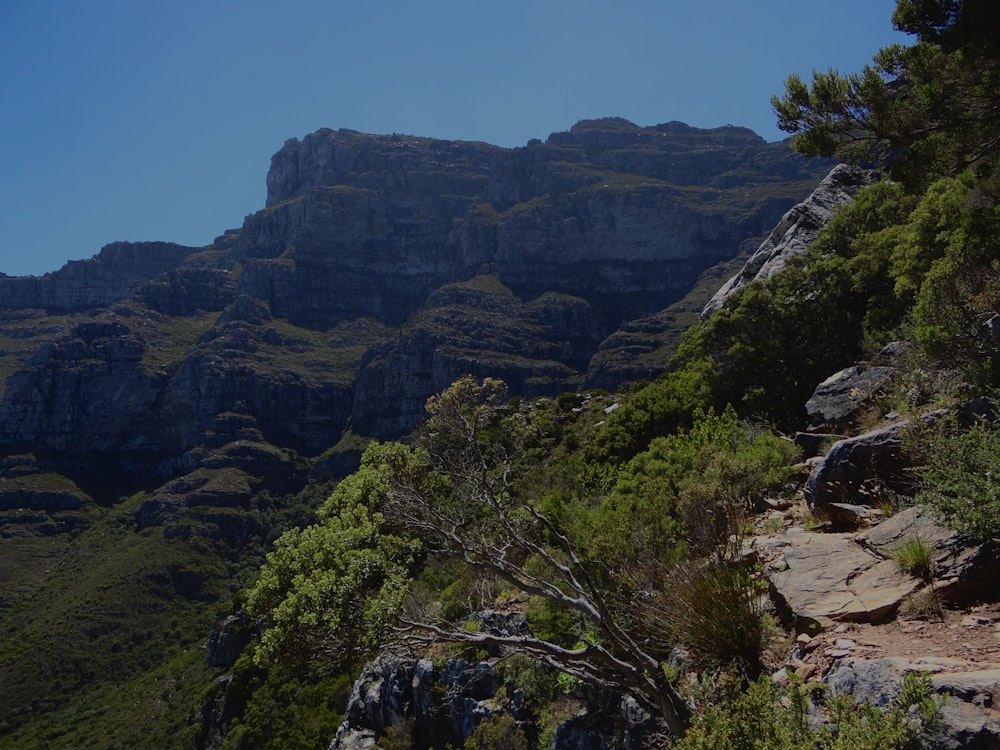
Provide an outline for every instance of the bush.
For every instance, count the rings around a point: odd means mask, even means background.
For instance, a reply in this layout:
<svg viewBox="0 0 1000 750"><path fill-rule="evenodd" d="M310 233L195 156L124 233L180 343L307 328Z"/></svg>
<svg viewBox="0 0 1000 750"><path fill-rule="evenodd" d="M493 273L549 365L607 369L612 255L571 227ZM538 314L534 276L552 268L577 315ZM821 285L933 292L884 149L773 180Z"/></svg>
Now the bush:
<svg viewBox="0 0 1000 750"><path fill-rule="evenodd" d="M835 696L825 708L826 724L809 721L809 697L802 686L794 682L784 691L765 675L747 687L735 680L725 681L711 701L699 701L700 708L686 736L671 745L672 750L715 750L722 747L731 750L886 750L907 748L923 730L933 728L937 721L940 704L931 697L926 676L909 673L904 679L900 695L889 709L881 710L869 704L857 704L850 695Z"/></svg>
<svg viewBox="0 0 1000 750"><path fill-rule="evenodd" d="M932 440L928 450L928 463L923 472L924 487L916 497L917 502L930 508L950 526L976 540L987 541L1000 537L1000 445L1000 428L981 423L966 432L955 435L943 434Z"/></svg>
<svg viewBox="0 0 1000 750"><path fill-rule="evenodd" d="M666 567L657 592L641 605L642 614L662 630L666 641L683 647L697 667L733 666L743 672L754 673L758 671L767 633L765 624L761 584L751 570L730 561L712 559L697 561L689 560Z"/></svg>

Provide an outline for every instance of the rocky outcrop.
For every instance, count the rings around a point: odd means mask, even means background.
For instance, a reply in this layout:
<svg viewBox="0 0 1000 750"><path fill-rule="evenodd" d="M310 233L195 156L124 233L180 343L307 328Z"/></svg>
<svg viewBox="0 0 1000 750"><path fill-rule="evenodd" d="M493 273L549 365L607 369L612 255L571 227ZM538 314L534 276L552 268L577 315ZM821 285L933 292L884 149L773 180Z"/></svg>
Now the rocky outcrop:
<svg viewBox="0 0 1000 750"><path fill-rule="evenodd" d="M798 630L806 632L821 629L833 622L881 622L893 615L903 599L920 588L922 581L904 573L893 561L880 558L868 552L848 534L813 534L799 533L787 535L780 549L780 554L768 570L767 577L780 610Z"/></svg>
<svg viewBox="0 0 1000 750"><path fill-rule="evenodd" d="M811 429L836 431L845 427L853 420L857 419L863 409L869 406L879 392L899 370L894 367L854 365L836 373L820 384L806 404L806 410L811 421Z"/></svg>
<svg viewBox="0 0 1000 750"><path fill-rule="evenodd" d="M331 750L360 750L374 747L377 739L391 732L407 732L414 748L449 745L461 747L470 736L478 723L500 709L495 701L498 680L490 663L471 664L462 659L451 659L438 668L429 660L404 660L384 658L365 666L355 685L341 725L331 745Z"/></svg>
<svg viewBox="0 0 1000 750"><path fill-rule="evenodd" d="M0 311L37 308L52 312L80 311L109 306L134 294L154 278L175 268L199 249L165 242L149 242L139 243L117 242L106 246L90 260L69 262L61 270L38 277L10 277L0 274Z"/></svg>
<svg viewBox="0 0 1000 750"><path fill-rule="evenodd" d="M258 633L258 626L242 609L224 618L211 633L206 646L206 661L209 666L216 667L229 667L233 665L246 647Z"/></svg>
<svg viewBox="0 0 1000 750"><path fill-rule="evenodd" d="M938 582L936 590L944 601L966 601L974 597L992 595L1000 568L1000 560L994 545L973 543L954 530L941 525L923 507L906 508L858 536L859 542L883 557L889 557L904 544L915 541L927 547L931 573Z"/></svg>
<svg viewBox="0 0 1000 750"><path fill-rule="evenodd" d="M494 660L472 664L461 658L452 658L439 665L427 659L412 660L384 657L366 665L355 684L341 724L329 750L370 750L378 745L380 739L389 735L417 750L443 746L462 747L480 722L505 715L510 716L526 736L537 736L537 718L525 703L525 691L515 683L502 683ZM596 750L600 748L623 747L627 750L645 747L644 740L664 729L631 698L609 691L602 691L585 702L577 700L579 712L555 728L552 750ZM510 618L499 613L479 613L504 628L511 628Z"/></svg>
<svg viewBox="0 0 1000 750"><path fill-rule="evenodd" d="M899 694L904 674L916 672L931 673L930 684L940 704L940 715L937 725L929 728L920 739L919 747L935 750L957 750L961 748L977 748L984 750L1000 747L1000 714L994 704L994 696L1000 695L1000 670L983 670L972 672L949 672L933 662L892 658L872 659L847 658L837 662L823 681L834 694L850 694L859 702L864 701L880 707L888 706Z"/></svg>
<svg viewBox="0 0 1000 750"><path fill-rule="evenodd" d="M829 221L837 207L851 200L863 188L873 184L875 178L871 172L846 165L837 165L806 200L790 209L752 255L741 270L723 285L704 308L704 317L723 306L734 293L751 281L769 278L785 267L789 258L803 254L817 237L820 231Z"/></svg>

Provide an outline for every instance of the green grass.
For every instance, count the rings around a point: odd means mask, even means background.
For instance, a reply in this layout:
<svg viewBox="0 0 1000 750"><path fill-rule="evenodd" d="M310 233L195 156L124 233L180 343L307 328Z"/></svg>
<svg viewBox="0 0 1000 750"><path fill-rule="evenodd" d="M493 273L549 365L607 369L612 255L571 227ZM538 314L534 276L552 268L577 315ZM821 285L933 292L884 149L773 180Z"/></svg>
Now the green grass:
<svg viewBox="0 0 1000 750"><path fill-rule="evenodd" d="M926 540L916 535L911 535L898 544L891 552L891 557L901 569L916 577L928 580L933 577L932 547Z"/></svg>
<svg viewBox="0 0 1000 750"><path fill-rule="evenodd" d="M116 689L192 650L203 658L200 647L210 632L215 602L231 594L227 567L213 547L204 539L165 539L160 528L137 533L132 518L138 499L110 509L92 508L93 523L69 541L63 535L52 540L24 539L13 544L18 556L41 555L42 565L35 565L35 578L9 609L0 611L0 736L3 747L116 747L113 731L95 743L64 740L61 733L73 731L72 711L102 711L87 722L92 726L128 725L136 722L100 718L120 709L119 717L155 709L161 693L130 698L127 706L118 706L107 698ZM25 581L11 581L24 587Z"/></svg>
<svg viewBox="0 0 1000 750"><path fill-rule="evenodd" d="M69 536L56 534L47 536L14 536L0 540L0 606L9 606L38 587L45 577L66 551L70 543ZM10 520L12 526L22 526L15 514L4 514L4 520Z"/></svg>

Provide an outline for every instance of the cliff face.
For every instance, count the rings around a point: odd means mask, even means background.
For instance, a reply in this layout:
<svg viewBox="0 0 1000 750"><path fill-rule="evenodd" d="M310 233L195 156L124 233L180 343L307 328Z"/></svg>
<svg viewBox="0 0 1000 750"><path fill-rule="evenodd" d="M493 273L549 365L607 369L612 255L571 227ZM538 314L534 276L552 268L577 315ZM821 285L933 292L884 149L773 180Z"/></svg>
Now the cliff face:
<svg viewBox="0 0 1000 750"><path fill-rule="evenodd" d="M801 190L819 174L780 145L768 145L750 132L734 127L702 132L676 124L641 129L618 119L583 123L522 149L507 150L480 144L444 142L405 136L365 136L349 131L321 131L288 143L273 157L268 179L267 209L248 219L238 241L238 252L247 262L241 289L269 301L274 313L307 325L323 325L352 316L369 315L397 324L421 305L428 294L443 283L492 272L519 297L534 297L551 290L581 296L593 303L607 333L628 318L657 311L686 292L698 271L732 256L745 238L766 233L785 207L791 181ZM336 274L338 295L330 294L329 275Z"/></svg>
<svg viewBox="0 0 1000 750"><path fill-rule="evenodd" d="M204 249L156 243L110 245L94 257L40 278L0 278L0 447L33 456L41 470L64 473L94 486L94 465L162 481L196 469L208 453L226 448L217 424L220 413L235 413L252 420L258 442L310 458L336 443L344 429L383 438L399 436L420 421L425 399L463 373L501 376L526 397L576 389L602 341L633 319L654 314L685 296L704 270L736 256L747 242L756 243L787 209L811 190L825 169L737 127L700 131L675 122L643 129L620 119L587 121L516 150L475 143L325 130L286 143L271 159L266 207ZM614 370L602 372L600 383L614 384Z"/></svg>

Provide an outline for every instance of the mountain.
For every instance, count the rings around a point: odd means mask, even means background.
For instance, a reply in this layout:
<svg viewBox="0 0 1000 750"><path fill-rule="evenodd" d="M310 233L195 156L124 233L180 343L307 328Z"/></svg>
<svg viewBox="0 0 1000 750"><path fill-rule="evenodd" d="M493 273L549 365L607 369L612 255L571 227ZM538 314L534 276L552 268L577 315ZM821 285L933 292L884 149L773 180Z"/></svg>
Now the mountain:
<svg viewBox="0 0 1000 750"><path fill-rule="evenodd" d="M0 277L0 661L11 678L0 692L4 733L71 709L81 697L115 689L179 659L189 671L198 660L171 630L207 632L213 611L250 576L268 542L305 512L282 499L353 468L365 439L402 437L424 417L423 402L464 373L502 377L521 397L552 396L586 387L612 388L659 373L678 328L672 309L696 316L717 287L722 273L758 245L789 208L809 194L829 168L736 126L701 131L676 122L642 128L621 119L589 120L516 149L408 136L324 130L286 142L270 161L266 206L204 248L160 243L116 243L44 277Z"/></svg>
<svg viewBox="0 0 1000 750"><path fill-rule="evenodd" d="M550 395L579 386L600 343L634 318L651 315L684 297L704 270L730 259L765 233L790 206L809 192L825 169L741 128L698 130L676 123L642 129L622 120L588 121L517 150L480 144L324 130L285 144L271 160L266 207L204 249L156 243L110 245L89 261L74 262L42 278L0 278L3 335L0 443L8 453L31 452L42 467L89 481L90 465L111 465L122 476L167 478L200 465L204 450L231 442L219 415L237 414L270 444L313 458L334 444L345 429L382 438L400 436L421 418L423 400L465 372L501 374L524 396Z"/></svg>

